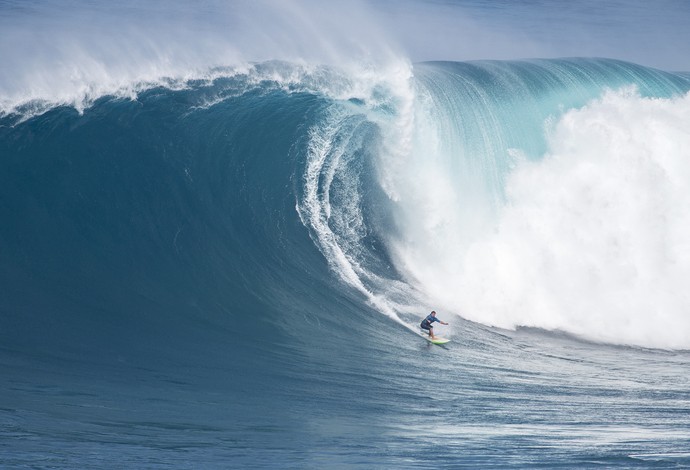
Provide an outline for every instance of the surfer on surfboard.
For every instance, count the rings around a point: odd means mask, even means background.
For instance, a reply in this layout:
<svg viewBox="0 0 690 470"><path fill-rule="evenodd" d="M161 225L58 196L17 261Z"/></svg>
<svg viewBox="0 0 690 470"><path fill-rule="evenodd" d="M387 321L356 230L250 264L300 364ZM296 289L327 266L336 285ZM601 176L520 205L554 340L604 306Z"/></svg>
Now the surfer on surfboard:
<svg viewBox="0 0 690 470"><path fill-rule="evenodd" d="M448 325L448 323L442 321L436 317L436 312L432 311L426 318L422 320L421 325L420 325L422 329L428 331L430 338L434 339L435 337L433 331L433 323L438 322L444 325Z"/></svg>

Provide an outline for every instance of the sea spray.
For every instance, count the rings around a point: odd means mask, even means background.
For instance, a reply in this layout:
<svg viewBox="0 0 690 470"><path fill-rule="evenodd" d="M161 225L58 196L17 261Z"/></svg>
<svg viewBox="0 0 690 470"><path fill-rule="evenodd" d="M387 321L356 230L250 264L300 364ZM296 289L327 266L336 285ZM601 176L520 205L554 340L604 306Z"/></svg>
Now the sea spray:
<svg viewBox="0 0 690 470"><path fill-rule="evenodd" d="M508 201L501 214L494 233L479 241L467 252L461 278L455 278L461 294L452 299L470 319L503 327L523 325L558 329L599 341L663 348L689 348L690 318L690 297L685 286L690 272L690 189L690 95L669 99L641 98L635 90L614 91L578 110L569 111L558 121L549 136L549 150L542 161L522 164L510 175L507 185Z"/></svg>

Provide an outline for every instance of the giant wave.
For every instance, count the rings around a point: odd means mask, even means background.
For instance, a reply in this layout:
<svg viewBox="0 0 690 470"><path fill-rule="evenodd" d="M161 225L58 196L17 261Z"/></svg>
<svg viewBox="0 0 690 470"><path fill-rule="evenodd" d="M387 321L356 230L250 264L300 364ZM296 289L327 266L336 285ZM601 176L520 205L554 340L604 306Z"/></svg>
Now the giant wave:
<svg viewBox="0 0 690 470"><path fill-rule="evenodd" d="M541 61L402 64L377 75L270 62L236 70L217 70L206 79L141 91L135 99L102 97L79 115L62 106L32 118L37 108L28 105L6 111L2 133L5 199L4 226L6 278L28 270L28 278L80 279L90 271L89 288L110 299L113 271L136 292L160 292L159 304L176 303L171 286L218 285L218 279L251 278L256 270L277 278L302 277L276 246L299 244L294 222L301 222L337 277L382 313L411 328L421 308L429 304L479 323L506 328L525 326L562 331L592 340L660 348L687 348L687 297L681 287L690 267L686 241L688 194L683 185L687 169L688 78L613 60L593 59ZM258 181L247 182L248 168L255 168ZM161 269L180 275L161 279Z"/></svg>

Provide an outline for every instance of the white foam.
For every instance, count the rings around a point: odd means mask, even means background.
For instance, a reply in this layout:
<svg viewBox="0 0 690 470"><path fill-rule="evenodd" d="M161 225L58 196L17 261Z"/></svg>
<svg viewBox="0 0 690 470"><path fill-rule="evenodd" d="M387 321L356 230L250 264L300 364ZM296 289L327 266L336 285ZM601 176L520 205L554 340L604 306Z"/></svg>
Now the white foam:
<svg viewBox="0 0 690 470"><path fill-rule="evenodd" d="M511 328L522 325L566 331L592 340L657 348L690 348L690 292L687 288L690 268L690 95L673 99L642 99L634 89L607 93L584 108L568 112L555 124L548 137L549 151L540 162L521 162L507 181L508 204L502 210L494 229L464 249L448 232L463 232L463 224L447 217L451 229L426 232L428 247L404 247L399 250L400 260L429 295L469 319L490 325ZM440 207L452 213L452 207Z"/></svg>
<svg viewBox="0 0 690 470"><path fill-rule="evenodd" d="M409 293L409 287L401 282L382 278L363 265L365 247L362 242L369 230L364 219L360 174L363 162L352 160L361 158L358 149L371 147L371 142L362 142L363 135L359 127L365 123L375 123L383 129L378 154L389 170L398 157L410 151L408 144L413 131L412 105L414 93L411 87L411 66L405 59L373 68L351 70L346 74L348 78L335 87L333 81L325 85L320 92L335 100L328 112L310 132L306 170L303 183L303 194L295 205L305 226L309 228L312 237L332 268L342 280L364 295L373 307L411 329L399 316L409 307L398 302ZM344 101L353 98L361 100L361 106L348 106Z"/></svg>

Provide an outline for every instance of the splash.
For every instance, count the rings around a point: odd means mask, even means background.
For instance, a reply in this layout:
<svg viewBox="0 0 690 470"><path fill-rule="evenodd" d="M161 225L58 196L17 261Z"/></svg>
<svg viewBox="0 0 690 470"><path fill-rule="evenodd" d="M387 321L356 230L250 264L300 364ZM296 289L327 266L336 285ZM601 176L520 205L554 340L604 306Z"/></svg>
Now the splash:
<svg viewBox="0 0 690 470"><path fill-rule="evenodd" d="M669 99L642 98L635 89L608 93L581 109L568 111L554 126L548 137L548 152L541 161L521 163L507 179L507 203L501 211L494 232L475 242L465 254L454 253L450 263L440 258L435 264L442 275L422 276L424 285L472 320L509 329L521 325L562 330L594 340L659 348L689 348L690 296L684 286L690 274L690 191L687 186L690 170L690 95Z"/></svg>

